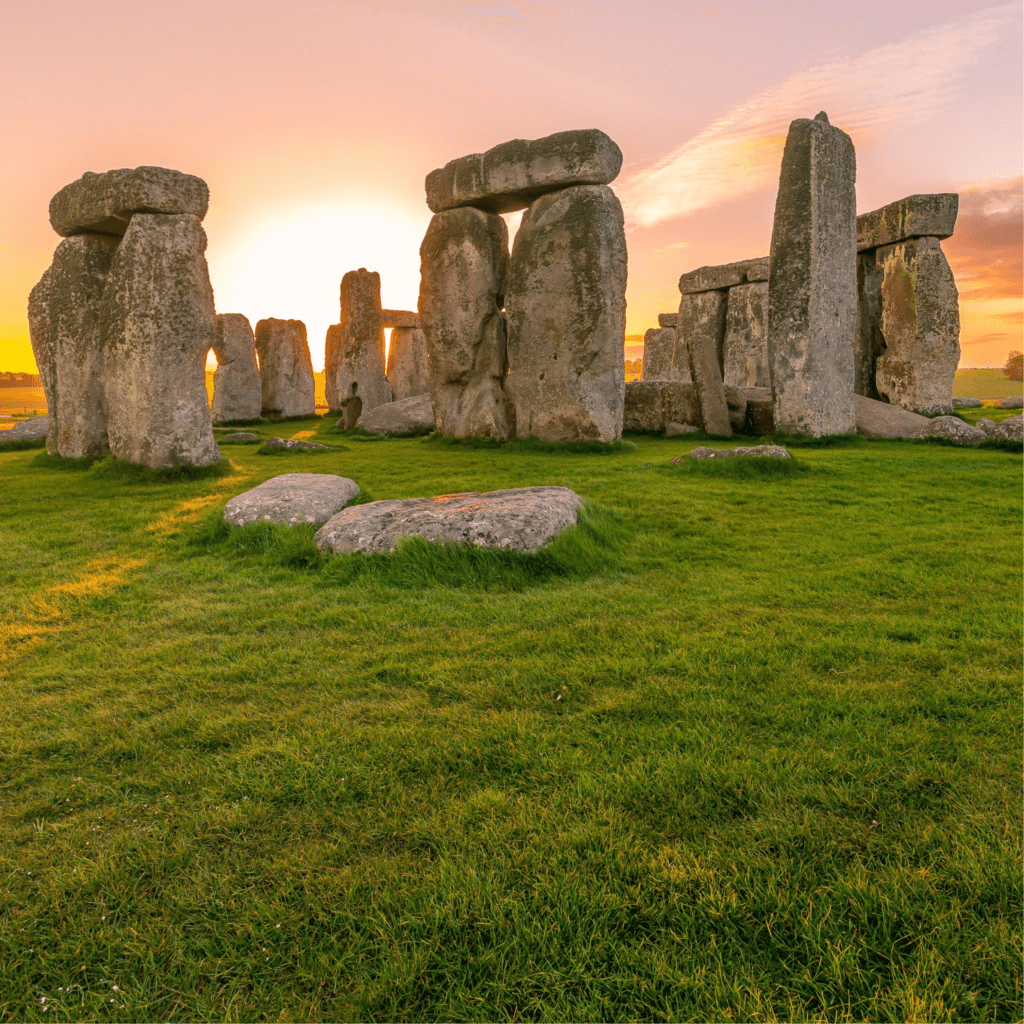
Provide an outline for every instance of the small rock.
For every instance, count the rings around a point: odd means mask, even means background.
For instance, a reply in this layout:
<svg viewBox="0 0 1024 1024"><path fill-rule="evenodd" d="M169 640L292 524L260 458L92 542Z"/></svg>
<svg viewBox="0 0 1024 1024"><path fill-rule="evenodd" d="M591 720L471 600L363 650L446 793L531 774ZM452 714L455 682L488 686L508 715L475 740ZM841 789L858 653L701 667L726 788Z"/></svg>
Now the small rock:
<svg viewBox="0 0 1024 1024"><path fill-rule="evenodd" d="M50 429L50 418L47 414L30 418L17 423L12 429L0 432L0 441L32 441L45 440Z"/></svg>
<svg viewBox="0 0 1024 1024"><path fill-rule="evenodd" d="M673 422L669 422L665 429L665 437L673 437L700 431L700 427L690 424Z"/></svg>
<svg viewBox="0 0 1024 1024"><path fill-rule="evenodd" d="M962 398L954 397L952 400L952 408L979 408L983 406L983 400L976 398Z"/></svg>
<svg viewBox="0 0 1024 1024"><path fill-rule="evenodd" d="M996 439L1013 440L1019 442L1024 441L1024 429L1022 429L1022 422L1024 419L1021 414L1003 420L995 425L992 429L988 431L988 436Z"/></svg>
<svg viewBox="0 0 1024 1024"><path fill-rule="evenodd" d="M429 394L422 394L397 401L377 406L361 416L359 425L368 432L378 434L398 434L409 433L419 430L434 430L434 418Z"/></svg>
<svg viewBox="0 0 1024 1024"><path fill-rule="evenodd" d="M351 479L331 474L293 473L276 476L228 501L222 516L227 523L237 526L259 521L270 521L294 525L302 523L322 524L342 510L361 490Z"/></svg>
<svg viewBox="0 0 1024 1024"><path fill-rule="evenodd" d="M394 551L403 537L419 536L432 543L451 542L533 553L577 521L582 500L578 494L565 487L529 487L481 493L460 493L428 498L378 501L345 509L330 519L316 535L318 549L346 554Z"/></svg>
<svg viewBox="0 0 1024 1024"><path fill-rule="evenodd" d="M997 400L998 407L1005 409L1024 408L1024 396L1008 396Z"/></svg>
<svg viewBox="0 0 1024 1024"><path fill-rule="evenodd" d="M984 431L967 423L955 416L939 416L931 420L912 434L913 438L944 438L960 446L975 446L987 437Z"/></svg>
<svg viewBox="0 0 1024 1024"><path fill-rule="evenodd" d="M238 431L226 435L221 439L223 443L246 444L260 443L263 439L260 435L252 432Z"/></svg>
<svg viewBox="0 0 1024 1024"><path fill-rule="evenodd" d="M265 445L268 449L275 450L330 450L330 446L314 442L310 442L294 439L285 439L274 437L266 440Z"/></svg>
<svg viewBox="0 0 1024 1024"><path fill-rule="evenodd" d="M687 459L706 460L723 459L741 457L791 459L790 453L782 446L761 445L749 447L740 447L729 449L715 449L704 447L699 447L694 449L686 455L671 460L671 464L678 464Z"/></svg>

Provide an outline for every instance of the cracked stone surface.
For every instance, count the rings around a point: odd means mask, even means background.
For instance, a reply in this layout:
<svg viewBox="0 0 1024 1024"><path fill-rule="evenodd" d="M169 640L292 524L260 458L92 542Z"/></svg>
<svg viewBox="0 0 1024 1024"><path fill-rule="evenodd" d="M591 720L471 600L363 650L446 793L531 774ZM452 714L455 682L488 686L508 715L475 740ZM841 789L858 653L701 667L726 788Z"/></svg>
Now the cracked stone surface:
<svg viewBox="0 0 1024 1024"><path fill-rule="evenodd" d="M304 473L291 473L277 476L229 500L222 516L227 523L237 526L260 521L269 521L294 525L302 523L323 524L340 511L361 491L352 479L330 474Z"/></svg>

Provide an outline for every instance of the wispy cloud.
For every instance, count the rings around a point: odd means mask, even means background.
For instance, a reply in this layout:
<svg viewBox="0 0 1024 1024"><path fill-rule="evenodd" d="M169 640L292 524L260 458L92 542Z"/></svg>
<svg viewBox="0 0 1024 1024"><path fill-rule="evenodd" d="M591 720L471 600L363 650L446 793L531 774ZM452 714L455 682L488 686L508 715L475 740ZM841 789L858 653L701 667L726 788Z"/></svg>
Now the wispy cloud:
<svg viewBox="0 0 1024 1024"><path fill-rule="evenodd" d="M897 43L879 47L852 59L833 62L806 70L755 96L716 121L649 168L634 173L616 186L631 225L647 227L771 187L777 180L779 163L789 123L796 117L812 117L821 109L827 110L831 119L863 145L876 130L919 123L949 105L966 70L1007 33L1019 33L1020 5L1013 3L957 18L913 34Z"/></svg>

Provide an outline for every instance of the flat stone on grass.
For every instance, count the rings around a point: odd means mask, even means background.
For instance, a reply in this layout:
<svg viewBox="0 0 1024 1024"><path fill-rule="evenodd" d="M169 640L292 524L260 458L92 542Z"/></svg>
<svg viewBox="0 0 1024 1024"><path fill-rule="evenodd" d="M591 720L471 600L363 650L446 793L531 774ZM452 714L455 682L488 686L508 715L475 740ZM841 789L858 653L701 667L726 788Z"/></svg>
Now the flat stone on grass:
<svg viewBox="0 0 1024 1024"><path fill-rule="evenodd" d="M344 508L361 490L351 479L332 474L292 473L276 476L228 501L223 514L224 521L236 526L262 521L284 523L288 525L325 523Z"/></svg>
<svg viewBox="0 0 1024 1024"><path fill-rule="evenodd" d="M252 444L259 443L264 440L260 435L252 432L239 431L225 435L219 439L222 443L243 444Z"/></svg>
<svg viewBox="0 0 1024 1024"><path fill-rule="evenodd" d="M435 428L430 394L421 394L415 396L377 406L361 417L359 426L370 433L381 434L402 434L426 431L431 431Z"/></svg>
<svg viewBox="0 0 1024 1024"><path fill-rule="evenodd" d="M268 449L275 450L303 451L330 450L330 446L319 443L293 439L286 439L274 437L266 440L265 444Z"/></svg>
<svg viewBox="0 0 1024 1024"><path fill-rule="evenodd" d="M49 431L51 421L49 415L42 415L29 418L17 423L14 427L0 435L0 441L34 441L45 440Z"/></svg>
<svg viewBox="0 0 1024 1024"><path fill-rule="evenodd" d="M685 455L671 460L671 464L679 464L689 459L702 460L713 460L744 457L753 458L791 459L791 455L784 447L771 445L749 446L744 446L728 449L714 449L706 447L697 447Z"/></svg>
<svg viewBox="0 0 1024 1024"><path fill-rule="evenodd" d="M344 554L394 551L404 537L419 536L432 543L450 542L533 553L551 541L566 528L577 523L582 497L566 487L528 487L480 493L457 493L434 497L379 501L344 509L327 522L315 536L319 550Z"/></svg>

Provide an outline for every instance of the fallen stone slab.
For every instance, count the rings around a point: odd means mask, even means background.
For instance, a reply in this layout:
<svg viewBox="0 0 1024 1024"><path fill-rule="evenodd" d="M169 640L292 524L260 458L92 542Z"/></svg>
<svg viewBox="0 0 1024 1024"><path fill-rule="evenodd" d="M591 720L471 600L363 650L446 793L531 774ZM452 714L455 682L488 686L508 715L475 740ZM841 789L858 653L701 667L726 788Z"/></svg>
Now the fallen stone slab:
<svg viewBox="0 0 1024 1024"><path fill-rule="evenodd" d="M579 185L607 185L618 175L622 162L621 150L605 133L595 129L560 132L537 140L511 140L485 152L461 157L429 173L426 179L427 204L433 213L470 205L490 213L501 214L525 208L542 195Z"/></svg>
<svg viewBox="0 0 1024 1024"><path fill-rule="evenodd" d="M911 436L918 439L935 438L943 438L957 445L964 446L975 446L987 437L984 431L967 423L955 416L947 415L931 419Z"/></svg>
<svg viewBox="0 0 1024 1024"><path fill-rule="evenodd" d="M1024 396L1009 396L996 400L997 407L1005 409L1020 408L1024 408Z"/></svg>
<svg viewBox="0 0 1024 1024"><path fill-rule="evenodd" d="M265 443L266 448L273 450L301 451L330 450L330 446L319 443L306 441L295 439L286 439L273 437L267 439Z"/></svg>
<svg viewBox="0 0 1024 1024"><path fill-rule="evenodd" d="M983 406L983 400L975 398L962 398L954 397L952 400L952 406L954 409L959 408L979 408Z"/></svg>
<svg viewBox="0 0 1024 1024"><path fill-rule="evenodd" d="M342 510L361 490L351 479L331 474L293 473L276 476L229 500L222 515L226 522L238 526L260 521L269 521L294 525L302 523L322 524Z"/></svg>
<svg viewBox="0 0 1024 1024"><path fill-rule="evenodd" d="M420 315L416 312L385 309L381 311L381 317L384 328L413 328L418 329L422 327Z"/></svg>
<svg viewBox="0 0 1024 1024"><path fill-rule="evenodd" d="M858 394L854 396L855 406L856 430L860 434L870 439L886 439L917 436L917 432L928 427L932 421L926 417L885 402L874 400Z"/></svg>
<svg viewBox="0 0 1024 1024"><path fill-rule="evenodd" d="M896 243L915 237L929 236L939 239L950 237L953 233L958 212L959 196L955 193L941 194L919 194L913 195L857 217L857 250L862 251Z"/></svg>
<svg viewBox="0 0 1024 1024"><path fill-rule="evenodd" d="M662 313L658 315L659 328L675 328L677 324L677 313Z"/></svg>
<svg viewBox="0 0 1024 1024"><path fill-rule="evenodd" d="M49 206L50 223L58 235L68 236L88 231L123 236L133 214L190 214L202 221L208 209L209 191L207 184L200 178L174 170L152 166L142 166L137 168L116 169L101 173L87 172L79 179L65 186L52 197Z"/></svg>
<svg viewBox="0 0 1024 1024"><path fill-rule="evenodd" d="M713 290L724 290L744 283L768 281L769 257L761 257L722 265L700 267L682 275L679 281L679 289L682 294L690 294Z"/></svg>
<svg viewBox="0 0 1024 1024"><path fill-rule="evenodd" d="M419 536L431 543L448 542L534 553L568 527L577 524L582 497L566 487L529 487L480 493L459 493L427 498L378 501L345 509L331 518L316 535L318 549L344 554L394 551L404 537Z"/></svg>
<svg viewBox="0 0 1024 1024"><path fill-rule="evenodd" d="M669 423L699 424L700 416L694 386L690 383L675 381L632 381L625 384L623 431L653 433L665 432Z"/></svg>
<svg viewBox="0 0 1024 1024"><path fill-rule="evenodd" d="M228 434L218 439L220 443L245 444L251 444L260 443L264 440L260 435L252 432L246 432L241 431Z"/></svg>
<svg viewBox="0 0 1024 1024"><path fill-rule="evenodd" d="M670 422L665 429L665 437L674 437L696 432L699 432L700 428L694 425L682 423Z"/></svg>
<svg viewBox="0 0 1024 1024"><path fill-rule="evenodd" d="M368 432L376 434L404 434L434 429L434 417L429 393L425 393L375 407L360 417L359 426ZM343 421L339 421L339 425L343 425Z"/></svg>
<svg viewBox="0 0 1024 1024"><path fill-rule="evenodd" d="M37 441L46 439L50 428L51 421L49 415L42 415L20 421L12 429L0 432L0 442L15 441Z"/></svg>
<svg viewBox="0 0 1024 1024"><path fill-rule="evenodd" d="M689 459L702 460L709 460L747 457L752 458L764 458L791 459L790 453L783 447L770 445L744 446L730 449L714 449L706 447L697 447L685 455L671 460L671 464L679 464Z"/></svg>

